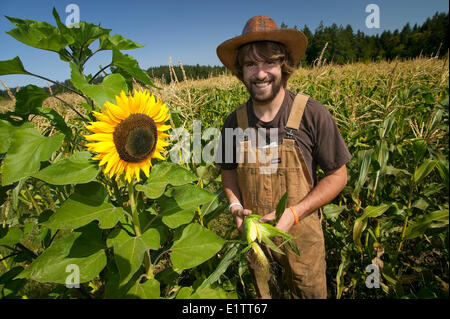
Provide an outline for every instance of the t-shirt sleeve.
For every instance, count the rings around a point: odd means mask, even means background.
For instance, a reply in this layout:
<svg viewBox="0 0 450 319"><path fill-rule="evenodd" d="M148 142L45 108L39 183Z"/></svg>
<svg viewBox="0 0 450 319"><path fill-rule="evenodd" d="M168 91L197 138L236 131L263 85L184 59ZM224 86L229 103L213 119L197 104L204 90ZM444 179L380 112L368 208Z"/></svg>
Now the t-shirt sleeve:
<svg viewBox="0 0 450 319"><path fill-rule="evenodd" d="M313 137L315 141L313 151L313 157L324 172L327 172L338 168L350 161L352 157L338 128L334 119L326 107L317 101L313 101L312 105L314 109L314 114L312 117L312 125Z"/></svg>
<svg viewBox="0 0 450 319"><path fill-rule="evenodd" d="M215 166L224 170L228 170L237 169L238 165L236 158L236 140L234 137L231 139L225 137L229 137L226 133L226 129L235 129L237 126L237 120L236 111L233 111L226 119L222 128L218 147L215 154Z"/></svg>

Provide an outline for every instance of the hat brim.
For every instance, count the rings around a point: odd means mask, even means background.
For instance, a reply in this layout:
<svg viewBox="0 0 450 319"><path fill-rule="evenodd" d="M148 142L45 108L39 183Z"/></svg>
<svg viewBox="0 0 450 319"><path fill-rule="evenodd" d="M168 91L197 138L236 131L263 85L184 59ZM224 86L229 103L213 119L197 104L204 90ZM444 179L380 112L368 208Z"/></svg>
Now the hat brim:
<svg viewBox="0 0 450 319"><path fill-rule="evenodd" d="M216 50L218 56L221 61L229 70L233 71L238 48L245 44L260 41L269 41L278 42L284 44L292 58L295 66L299 63L304 56L306 51L308 41L303 32L295 29L278 29L280 30L254 32L238 36L228 40L219 45Z"/></svg>

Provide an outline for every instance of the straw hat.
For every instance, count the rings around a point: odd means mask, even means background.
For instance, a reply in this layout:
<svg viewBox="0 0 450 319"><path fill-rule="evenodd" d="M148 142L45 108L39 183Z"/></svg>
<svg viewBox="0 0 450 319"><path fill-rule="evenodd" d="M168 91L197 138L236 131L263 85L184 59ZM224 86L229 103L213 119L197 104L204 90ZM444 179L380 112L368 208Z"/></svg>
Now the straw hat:
<svg viewBox="0 0 450 319"><path fill-rule="evenodd" d="M285 45L289 53L292 57L295 65L297 65L303 57L305 53L307 45L307 39L303 32L295 29L279 29L273 19L267 16L255 16L248 20L242 32L242 35L235 37L224 42L218 46L216 51L218 56L221 61L228 69L233 70L237 53L237 49L243 45L251 42L260 41L272 41L281 43Z"/></svg>

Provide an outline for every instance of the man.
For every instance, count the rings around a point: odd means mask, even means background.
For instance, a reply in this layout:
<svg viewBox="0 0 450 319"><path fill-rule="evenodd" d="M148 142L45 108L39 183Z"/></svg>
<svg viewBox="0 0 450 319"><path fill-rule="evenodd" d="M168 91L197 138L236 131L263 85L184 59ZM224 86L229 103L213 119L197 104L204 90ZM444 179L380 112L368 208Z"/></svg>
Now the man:
<svg viewBox="0 0 450 319"><path fill-rule="evenodd" d="M293 298L327 298L324 238L321 225L321 207L336 197L346 184L347 180L346 164L351 156L331 115L323 105L303 94L296 94L286 89L288 79L304 55L308 41L302 32L294 29L279 29L271 18L264 16L255 16L247 22L241 35L226 41L218 46L217 53L220 61L244 83L252 97L228 116L222 129L221 144L215 163L221 168L223 188L230 203L230 213L234 216L237 227L240 231L245 217L253 213L262 215L261 222L274 221L276 205L287 190L287 207L275 227L294 235L300 256L283 246L284 255L269 252L284 268L285 278ZM274 297L269 292L261 290L267 278L260 278L257 265L249 259L262 298ZM227 139L227 130L240 128L253 137L249 140ZM316 178L317 164L324 172L326 176L317 183ZM251 134L251 129L266 129L266 136L259 134ZM275 129L278 134L267 146L270 135ZM264 139L267 145L261 146Z"/></svg>

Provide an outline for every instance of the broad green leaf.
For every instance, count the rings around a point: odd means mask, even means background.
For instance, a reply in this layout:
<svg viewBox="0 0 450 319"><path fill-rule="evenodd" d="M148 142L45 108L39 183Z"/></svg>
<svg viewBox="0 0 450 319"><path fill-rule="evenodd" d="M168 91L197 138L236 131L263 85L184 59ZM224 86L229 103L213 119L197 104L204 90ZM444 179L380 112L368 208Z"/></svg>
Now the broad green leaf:
<svg viewBox="0 0 450 319"><path fill-rule="evenodd" d="M199 206L212 200L215 198L216 194L210 192L206 190L190 184L175 187L172 193L172 197L173 197L180 208L188 209Z"/></svg>
<svg viewBox="0 0 450 319"><path fill-rule="evenodd" d="M95 220L99 221L99 227L103 229L109 229L116 225L123 213L122 207L116 207L107 202L107 192L102 184L95 182L90 182L92 183L76 185L75 191L47 221L42 224L51 229L74 229L85 225Z"/></svg>
<svg viewBox="0 0 450 319"><path fill-rule="evenodd" d="M209 286L206 287L201 289L197 289L190 297L192 299L237 299L237 294L234 292L229 292L224 289L218 285L213 285L213 287Z"/></svg>
<svg viewBox="0 0 450 319"><path fill-rule="evenodd" d="M96 85L90 84L85 80L75 64L70 63L71 69L71 78L72 82L75 87L93 100L98 107L103 108L106 101L111 101L109 102L115 103L115 96L119 96L121 91L128 92L128 88L125 79L119 74L111 74L106 76L103 80L101 84Z"/></svg>
<svg viewBox="0 0 450 319"><path fill-rule="evenodd" d="M115 48L119 50L123 50L134 49L143 47L145 46L125 38L122 36L117 34L112 36L108 35L103 35L105 36L100 37L100 43L99 50L111 50Z"/></svg>
<svg viewBox="0 0 450 319"><path fill-rule="evenodd" d="M16 28L6 32L17 40L30 46L41 49L58 52L67 46L73 43L74 40L70 36L61 34L59 30L54 26L47 23L33 20L26 20L5 16L8 20L18 28Z"/></svg>
<svg viewBox="0 0 450 319"><path fill-rule="evenodd" d="M15 126L7 121L1 120L0 121L0 154L5 153L8 151L11 141L12 136L15 131L16 130L26 128L33 128L33 123L29 122L26 122L20 126Z"/></svg>
<svg viewBox="0 0 450 319"><path fill-rule="evenodd" d="M112 64L117 67L121 68L127 72L136 79L147 85L154 86L147 72L146 72L139 67L137 60L130 56L131 55L123 54L117 49L113 48Z"/></svg>
<svg viewBox="0 0 450 319"><path fill-rule="evenodd" d="M423 179L427 177L434 169L436 166L438 162L435 160L426 159L415 171L414 174L414 181L415 185L419 185Z"/></svg>
<svg viewBox="0 0 450 319"><path fill-rule="evenodd" d="M51 95L41 88L34 85L27 85L19 90L15 96L16 99L15 112L25 115L32 114L37 114L37 108L42 106L43 101Z"/></svg>
<svg viewBox="0 0 450 319"><path fill-rule="evenodd" d="M341 212L345 209L345 206L340 206L333 204L329 204L323 207L323 212L326 218L334 218L338 217Z"/></svg>
<svg viewBox="0 0 450 319"><path fill-rule="evenodd" d="M150 176L144 185L137 185L136 189L144 192L147 197L152 199L159 198L164 192L168 184L175 186L180 186L197 180L197 177L191 172L176 164L169 162L163 162L153 166L151 170Z"/></svg>
<svg viewBox="0 0 450 319"><path fill-rule="evenodd" d="M39 257L35 259L31 265L26 268L15 278L26 278L40 282L49 282L65 284L69 275L74 274L74 270L67 267L72 266L78 267L80 283L87 282L95 278L106 265L106 258L104 241L102 239L102 233L94 223L55 240L50 247L43 252Z"/></svg>
<svg viewBox="0 0 450 319"><path fill-rule="evenodd" d="M136 283L128 292L126 296L126 298L130 298L151 299L158 299L160 296L160 283L155 279L148 279L146 282L142 283L136 282Z"/></svg>
<svg viewBox="0 0 450 319"><path fill-rule="evenodd" d="M0 228L0 245L14 245L21 242L24 236L23 232L20 228L16 227L6 227L4 228Z"/></svg>
<svg viewBox="0 0 450 319"><path fill-rule="evenodd" d="M2 185L4 186L15 182L24 177L27 177L39 170L40 166L40 162L49 160L51 156L60 146L64 138L63 133L52 137L43 137L37 130L30 128L22 128L14 131L11 139L11 143L1 171L2 175Z"/></svg>
<svg viewBox="0 0 450 319"><path fill-rule="evenodd" d="M42 180L50 184L55 185L82 184L93 181L99 172L98 164L90 160L92 155L89 152L83 151L74 154L67 158L58 161L31 176Z"/></svg>
<svg viewBox="0 0 450 319"><path fill-rule="evenodd" d="M364 212L362 216L356 219L353 228L353 240L356 246L361 250L361 243L360 241L363 231L367 228L368 218L373 218L381 216L385 212L392 206L387 204L383 204L379 206L367 206L364 210Z"/></svg>
<svg viewBox="0 0 450 319"><path fill-rule="evenodd" d="M440 222L438 226L443 227L448 226L449 220L449 212L448 208L443 210L435 211L431 213L426 216L421 220L414 223L410 225L406 228L405 235L404 239L412 239L423 235L426 231L428 229L432 227L434 223Z"/></svg>
<svg viewBox="0 0 450 319"><path fill-rule="evenodd" d="M62 34L74 39L71 48L75 48L77 49L81 48L86 49L93 42L103 36L108 35L111 29L105 29L93 24L88 23L84 21L80 21L76 27L68 27L62 23L59 15L54 6L52 13L59 29Z"/></svg>
<svg viewBox="0 0 450 319"><path fill-rule="evenodd" d="M113 246L115 260L119 273L120 281L120 285L124 284L129 281L132 276L139 268L142 264L145 252L150 249L159 249L159 232L155 229L150 229L140 236L130 236L125 230L116 231L111 234L107 241L108 247Z"/></svg>
<svg viewBox="0 0 450 319"><path fill-rule="evenodd" d="M181 287L176 296L176 299L191 299L191 296L194 290L190 287Z"/></svg>
<svg viewBox="0 0 450 319"><path fill-rule="evenodd" d="M8 60L0 61L0 75L17 74L30 74L24 68L22 62L18 56L17 55L14 59Z"/></svg>
<svg viewBox="0 0 450 319"><path fill-rule="evenodd" d="M214 233L198 224L193 223L185 227L180 238L174 241L172 248L171 247L172 252L170 256L174 269L182 270L192 268L199 265L214 256L222 247L225 241Z"/></svg>
<svg viewBox="0 0 450 319"><path fill-rule="evenodd" d="M191 221L194 216L198 206L209 202L218 196L205 190L190 184L189 184L173 188L172 198L164 198L160 201L162 221L170 228L176 228Z"/></svg>

